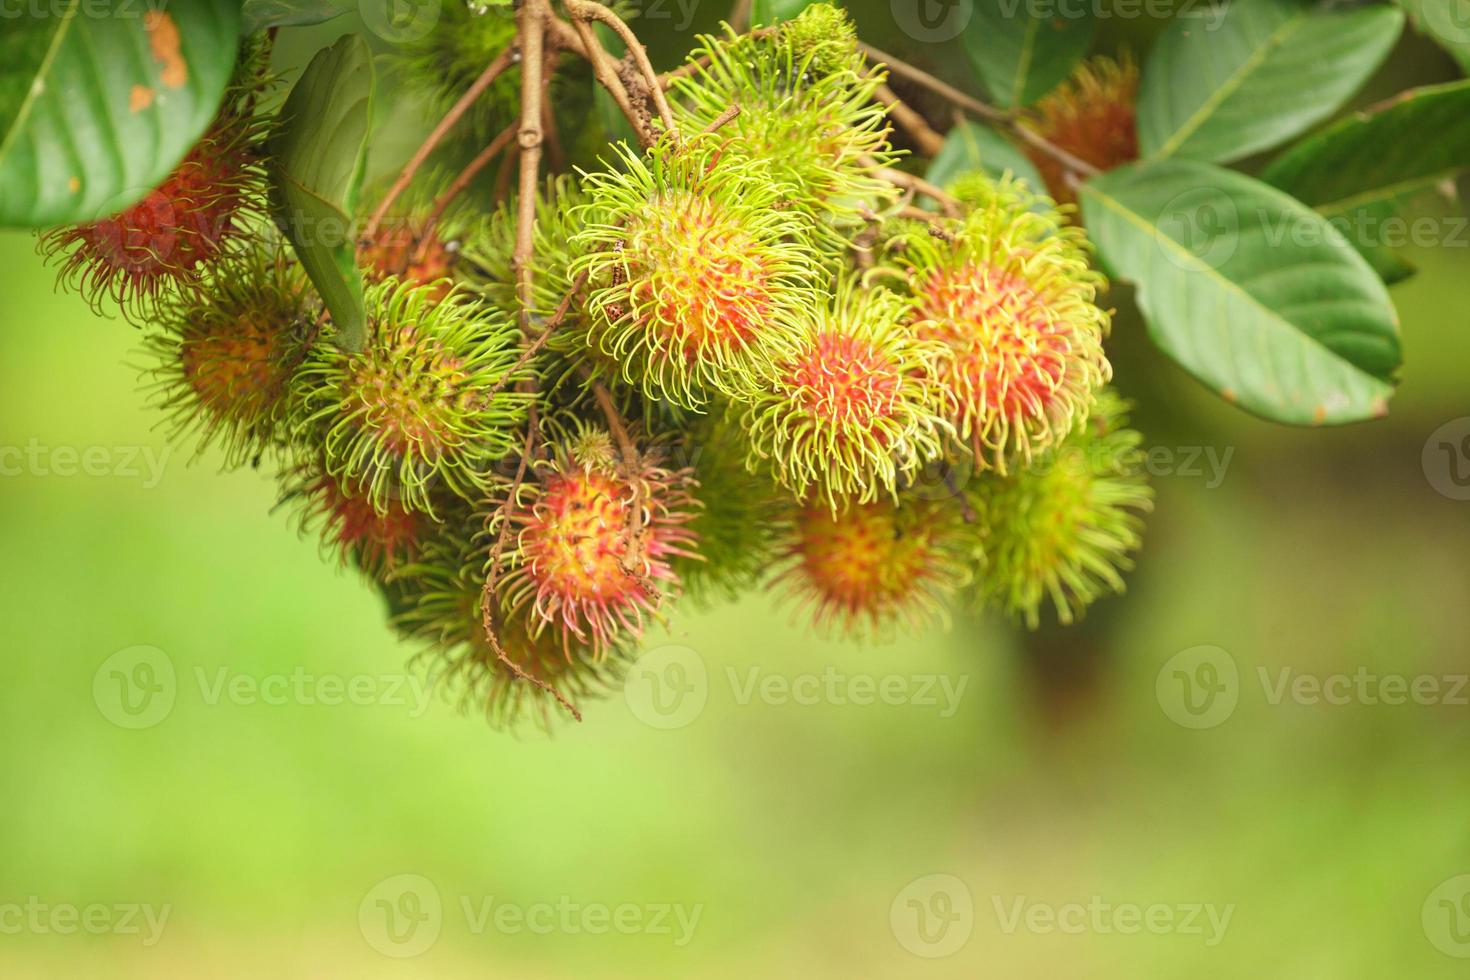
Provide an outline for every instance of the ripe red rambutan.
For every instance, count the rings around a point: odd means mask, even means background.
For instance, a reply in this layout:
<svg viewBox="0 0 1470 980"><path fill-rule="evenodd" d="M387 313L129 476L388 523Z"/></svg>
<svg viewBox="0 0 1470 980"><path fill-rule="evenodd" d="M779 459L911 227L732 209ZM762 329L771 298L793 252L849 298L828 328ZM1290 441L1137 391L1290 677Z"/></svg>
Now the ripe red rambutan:
<svg viewBox="0 0 1470 980"><path fill-rule="evenodd" d="M529 501L506 507L515 545L506 549L504 570L497 569L496 588L510 617L525 617L532 637L540 637L548 625L565 640L587 646L600 655L619 637L641 635L646 617L658 615L666 601L681 592L680 580L670 565L675 558L695 556L696 538L687 526L693 516L692 476L689 470L668 471L648 457L614 462L562 452L554 462L540 464L537 484L529 489Z"/></svg>
<svg viewBox="0 0 1470 980"><path fill-rule="evenodd" d="M324 552L331 554L342 567L353 563L371 578L382 579L418 557L423 539L433 531L433 521L428 515L407 508L395 501L389 501L382 509L376 508L366 493L328 472L319 459L299 463L283 474L282 504L295 504L299 511L299 525L302 533L319 535Z"/></svg>
<svg viewBox="0 0 1470 980"><path fill-rule="evenodd" d="M1118 61L1100 55L1080 64L1071 77L1037 102L1028 115L1028 125L1052 143L1105 172L1139 158L1135 105L1140 76L1135 62L1125 52ZM1076 203L1075 190L1067 183L1065 168L1052 156L1028 147L1027 153L1042 175L1051 196L1057 203Z"/></svg>
<svg viewBox="0 0 1470 980"><path fill-rule="evenodd" d="M897 504L887 499L868 504L855 504L836 514L824 507L807 507L798 514L783 556L785 563L775 582L783 585L801 609L809 610L815 625L854 637L885 628L900 621L916 628L945 617L947 599L968 579L959 511L940 502L903 498Z"/></svg>
<svg viewBox="0 0 1470 980"><path fill-rule="evenodd" d="M439 229L426 229L409 222L385 222L366 243L360 244L357 251L359 265L371 280L380 280L394 276L426 288L435 301L441 301L454 289L451 277L458 255L453 239L445 237Z"/></svg>

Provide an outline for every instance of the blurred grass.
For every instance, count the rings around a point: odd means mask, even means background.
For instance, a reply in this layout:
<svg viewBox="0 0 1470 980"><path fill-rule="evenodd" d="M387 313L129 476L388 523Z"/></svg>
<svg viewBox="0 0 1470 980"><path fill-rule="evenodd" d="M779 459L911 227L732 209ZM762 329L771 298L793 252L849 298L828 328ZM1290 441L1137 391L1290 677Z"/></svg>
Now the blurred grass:
<svg viewBox="0 0 1470 980"><path fill-rule="evenodd" d="M1354 977L1465 975L1423 935L1419 908L1434 886L1470 869L1466 707L1268 705L1255 671L1466 673L1467 507L1436 495L1419 468L1423 441L1441 422L1465 414L1470 293L1460 249L1420 255L1422 275L1398 290L1408 366L1389 421L1331 432L1280 429L1233 412L1144 347L1136 321L1118 323L1119 385L1141 401L1137 425L1158 444L1234 448L1228 476L1216 490L1186 476L1161 477L1159 503L1132 590L1057 642L1087 679L1062 709L1021 640L1002 624L973 622L871 648L816 642L764 597L677 619L667 639L696 649L711 671L710 705L690 727L665 733L642 725L616 696L552 739L511 739L439 702L418 719L404 706L206 704L194 673L395 675L412 652L391 638L371 591L330 569L279 513L266 475L217 475L217 461L173 451L156 488L129 477L0 477L5 655L0 660L0 785L0 902L148 902L173 908L163 939L0 934L0 976L24 977L730 976L756 975ZM77 298L55 294L27 236L0 235L0 446L141 447L161 457L170 451L128 365L140 335L122 322L96 319ZM703 905L693 943L677 949L668 936L472 934L456 907L458 898ZM1236 907L1223 943L1206 949L1198 936L1003 934L992 901L1085 902L1094 894L1112 902L1209 902ZM921 706L737 704L724 670L819 673L830 664L850 673L940 673L970 678L954 717ZM404 872L434 880L450 911L439 943L417 960L393 961L374 952L357 927L358 903L379 880ZM888 928L889 903L910 880L938 871L963 878L976 900L975 934L956 956L931 962L905 953ZM1219 729L1189 732L1169 721L1155 700L1154 675L1176 651L1214 643L1236 657L1244 683L1239 708ZM179 670L179 703L162 725L137 732L114 727L92 701L92 675L112 652L142 643L163 649Z"/></svg>

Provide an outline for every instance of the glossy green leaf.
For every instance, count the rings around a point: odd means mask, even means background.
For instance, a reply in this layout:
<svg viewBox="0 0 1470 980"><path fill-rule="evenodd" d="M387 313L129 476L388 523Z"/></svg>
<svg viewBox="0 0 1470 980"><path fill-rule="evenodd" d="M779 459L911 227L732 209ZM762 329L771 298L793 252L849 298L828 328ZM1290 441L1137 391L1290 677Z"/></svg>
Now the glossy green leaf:
<svg viewBox="0 0 1470 980"><path fill-rule="evenodd" d="M1067 16L1043 16L1022 0L975 0L974 13L963 34L965 48L975 71L996 103L1008 107L1031 104L1066 79L1078 62L1087 54L1095 31L1095 21L1084 4L1067 9Z"/></svg>
<svg viewBox="0 0 1470 980"><path fill-rule="evenodd" d="M242 6L243 29L247 34L273 27L308 25L321 23L339 16L358 10L358 0L245 0Z"/></svg>
<svg viewBox="0 0 1470 980"><path fill-rule="evenodd" d="M1093 178L1079 188L1085 222L1107 268L1136 285L1138 302L1157 345L1207 385L1232 402L1269 419L1296 424L1338 424L1384 415L1401 357L1397 319L1383 283L1365 261L1321 215L1287 195L1251 177L1201 162L1174 160L1131 165Z"/></svg>
<svg viewBox="0 0 1470 980"><path fill-rule="evenodd" d="M1396 0L1397 4L1405 10L1416 30L1428 37L1452 56L1465 71L1470 71L1470 0Z"/></svg>
<svg viewBox="0 0 1470 980"><path fill-rule="evenodd" d="M1385 253L1403 245L1403 224L1394 205L1470 166L1470 80L1410 90L1390 101L1344 119L1287 151L1262 172L1261 178L1318 210L1332 221L1379 266Z"/></svg>
<svg viewBox="0 0 1470 980"><path fill-rule="evenodd" d="M167 176L201 136L215 116L235 63L239 37L239 0L171 0L166 5L130 3L123 0L19 4L0 28L0 226L34 227L94 220L132 205Z"/></svg>
<svg viewBox="0 0 1470 980"><path fill-rule="evenodd" d="M1180 15L1156 42L1144 70L1138 108L1140 150L1145 158L1176 156L1226 163L1279 144L1326 118L1342 105L1382 63L1402 30L1403 14L1394 7L1382 6L1336 11L1309 6L1300 0L1238 0L1217 14Z"/></svg>
<svg viewBox="0 0 1470 980"><path fill-rule="evenodd" d="M288 97L282 111L283 124L271 140L273 212L330 311L340 345L350 350L361 349L366 329L362 276L355 263L353 218L366 157L374 87L372 56L365 42L356 35L348 35L317 53Z"/></svg>
<svg viewBox="0 0 1470 980"><path fill-rule="evenodd" d="M954 127L948 134L944 145L931 162L926 179L937 186L944 187L964 173L979 170L997 178L1007 171L1026 182L1031 189L1038 193L1045 193L1044 181L1030 159L1010 141L990 127L974 122L964 122Z"/></svg>

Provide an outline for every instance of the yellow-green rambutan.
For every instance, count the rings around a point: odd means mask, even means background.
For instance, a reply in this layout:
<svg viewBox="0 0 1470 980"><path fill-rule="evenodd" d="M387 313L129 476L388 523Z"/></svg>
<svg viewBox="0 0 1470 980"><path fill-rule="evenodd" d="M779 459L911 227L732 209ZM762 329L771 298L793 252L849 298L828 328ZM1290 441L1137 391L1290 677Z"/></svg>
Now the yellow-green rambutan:
<svg viewBox="0 0 1470 980"><path fill-rule="evenodd" d="M208 289L176 294L158 308L143 351L149 362L143 372L155 406L167 413L171 439L197 432L197 452L216 446L223 450L226 467L257 460L267 449L283 446L282 424L289 381L308 352L317 303L303 272L282 254L258 251L215 268L207 277Z"/></svg>
<svg viewBox="0 0 1470 980"><path fill-rule="evenodd" d="M349 352L329 343L318 343L293 380L292 431L300 444L323 447L326 472L339 480L362 487L367 499L382 513L394 502L433 514L433 492L436 487L465 499L480 497L493 487L495 464L516 446L516 430L523 423L530 396L517 390L520 335L509 314L475 302L439 301L434 290L389 278L367 289L368 337L362 352Z"/></svg>
<svg viewBox="0 0 1470 980"><path fill-rule="evenodd" d="M726 154L755 164L769 177L795 188L790 205L810 213L829 244L844 245L840 228L854 225L893 195L893 186L875 177L872 168L889 164L896 158L889 144L886 112L873 95L883 79L882 72L866 70L845 13L820 3L767 36L702 37L689 57L693 72L676 78L672 90L680 128L687 136L702 132L733 105L741 111L718 132L733 137Z"/></svg>
<svg viewBox="0 0 1470 980"><path fill-rule="evenodd" d="M1060 622L1071 623L1096 598L1124 590L1123 572L1132 568L1131 554L1141 546L1142 515L1151 509L1153 496L1142 465L1141 435L1126 427L1126 404L1109 389L1101 394L1089 419L1062 442L1028 466L1008 474L984 473L971 486L970 497L976 516L983 570L977 578L979 598L1034 628L1039 624L1041 607L1049 600Z"/></svg>
<svg viewBox="0 0 1470 980"><path fill-rule="evenodd" d="M505 548L500 567L486 567L509 618L524 622L533 639L548 633L571 645L586 646L599 655L622 639L638 638L648 618L657 617L682 588L671 561L696 554L697 539L688 527L695 509L692 474L686 469L670 471L649 455L630 460L609 456L610 443L589 440L578 439L578 453L559 447L552 460L537 462L537 478L514 500L503 500L488 537L498 537L498 521L508 520L513 546Z"/></svg>
<svg viewBox="0 0 1470 980"><path fill-rule="evenodd" d="M549 730L564 712L555 695L576 706L618 687L628 657L620 646L597 652L547 631L533 634L526 616L513 614L492 600L489 610L497 644L491 642L485 630L483 549L467 536L451 532L429 538L416 561L399 569L386 583L391 608L396 609L395 624L406 635L429 643L418 659L435 687L441 687L465 710L484 714L493 724L513 729L527 721ZM555 689L556 695L521 676L501 660L495 644L522 673Z"/></svg>
<svg viewBox="0 0 1470 980"><path fill-rule="evenodd" d="M791 346L791 323L811 301L811 283L816 273L816 252L809 239L810 222L788 205L790 187L729 155L720 140L693 139L678 147L665 140L641 157L618 145L624 169L587 175L583 229L575 235L571 276L586 275L589 292L582 343L620 365L623 379L650 397L664 399L684 408L700 409L716 393L733 394L755 388Z"/></svg>
<svg viewBox="0 0 1470 980"><path fill-rule="evenodd" d="M1140 76L1136 63L1125 53L1119 60L1100 55L1079 64L1070 77L1028 110L1026 124L1053 144L1104 171L1112 169L1139 158L1136 118L1136 99ZM1067 180L1065 168L1052 156L1028 147L1027 153L1044 179L1049 193L1057 202L1072 204L1077 196Z"/></svg>
<svg viewBox="0 0 1470 980"><path fill-rule="evenodd" d="M1018 457L1023 463L1061 440L1087 417L1098 389L1112 377L1102 344L1110 325L1110 314L1096 302L1106 280L1089 266L1089 246L1084 232L1009 177L997 182L978 174L956 183L956 193L971 205L970 213L948 230L907 236L898 260L906 271L913 302L910 320L919 336L945 344L950 353L935 376L948 395L952 425L978 461L1004 472Z"/></svg>
<svg viewBox="0 0 1470 980"><path fill-rule="evenodd" d="M810 616L816 626L852 637L880 635L898 622L916 629L947 618L948 601L969 578L962 519L958 508L945 503L904 497L848 506L837 514L825 507L806 507L798 513L783 551L781 569L775 581Z"/></svg>
<svg viewBox="0 0 1470 980"><path fill-rule="evenodd" d="M735 406L750 445L749 465L754 470L769 468L779 482L799 498L839 510L846 501L868 502L897 491L900 482L942 455L949 430L945 420L945 394L939 383L949 353L944 344L919 336L907 322L909 303L899 294L845 280L828 300L802 311L795 349L780 361L768 387Z"/></svg>

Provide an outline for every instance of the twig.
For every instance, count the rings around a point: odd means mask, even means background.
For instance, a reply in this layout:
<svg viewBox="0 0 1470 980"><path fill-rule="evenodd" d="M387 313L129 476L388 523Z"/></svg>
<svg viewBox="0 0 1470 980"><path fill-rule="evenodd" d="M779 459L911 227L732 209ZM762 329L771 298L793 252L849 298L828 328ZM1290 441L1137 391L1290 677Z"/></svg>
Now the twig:
<svg viewBox="0 0 1470 980"><path fill-rule="evenodd" d="M753 0L735 0L728 21L732 29L738 32L743 32L749 29L753 5Z"/></svg>
<svg viewBox="0 0 1470 980"><path fill-rule="evenodd" d="M522 111L518 142L520 148L517 223L512 267L516 270L521 309L520 320L523 334L529 322L529 312L534 299L534 272L532 263L537 190L543 135L541 127L543 57L546 21L549 15L548 0L524 0L518 12L518 25L522 58Z"/></svg>
<svg viewBox="0 0 1470 980"><path fill-rule="evenodd" d="M722 128L741 114L741 108L737 105L731 105L724 110L701 131L702 135L712 134Z"/></svg>
<svg viewBox="0 0 1470 980"><path fill-rule="evenodd" d="M581 39L596 79L609 93L620 110L634 128L644 146L650 146L655 138L650 132L643 118L632 106L630 96L613 66L611 56L596 37L590 22L579 18L573 21L573 27Z"/></svg>
<svg viewBox="0 0 1470 980"><path fill-rule="evenodd" d="M396 180L370 217L360 238L363 242L371 241L390 208L411 182L414 176L449 131L499 76L515 63L517 56L517 45L513 41L493 60L438 123L400 172Z"/></svg>
<svg viewBox="0 0 1470 980"><path fill-rule="evenodd" d="M930 126L926 119L916 110L904 103L890 87L885 84L880 84L875 91L874 98L887 108L889 115L899 127L909 135L922 155L932 157L939 153L945 143L945 137Z"/></svg>
<svg viewBox="0 0 1470 980"><path fill-rule="evenodd" d="M1059 162L1065 167L1085 176L1093 176L1101 172L1098 168L1056 145L1022 123L1014 113L1001 110L982 102L928 73L864 43L861 48L869 60L887 65L890 71L932 91L958 107L981 119L1006 128L1022 141Z"/></svg>
<svg viewBox="0 0 1470 980"><path fill-rule="evenodd" d="M627 525L624 536L624 553L620 563L622 570L647 591L648 585L637 571L640 565L638 551L643 533L643 484L638 478L638 451L606 387L594 378L589 378L589 386L619 447L623 472L627 476L632 492Z"/></svg>
<svg viewBox="0 0 1470 980"><path fill-rule="evenodd" d="M954 216L960 213L959 202L940 188L921 178L892 168L879 167L874 170L875 176L901 187L920 193L932 199L942 207L948 215Z"/></svg>
<svg viewBox="0 0 1470 980"><path fill-rule="evenodd" d="M421 261L429 244L434 227L452 202L474 179L517 135L517 124L513 123L500 132L460 173L434 203L419 234L420 238L416 257Z"/></svg>
<svg viewBox="0 0 1470 980"><path fill-rule="evenodd" d="M653 101L665 130L675 135L677 131L671 107L665 95L658 73L654 70L644 47L626 23L610 9L595 0L565 0L566 10L577 20L595 20L607 25L619 36L644 79L649 98Z"/></svg>

